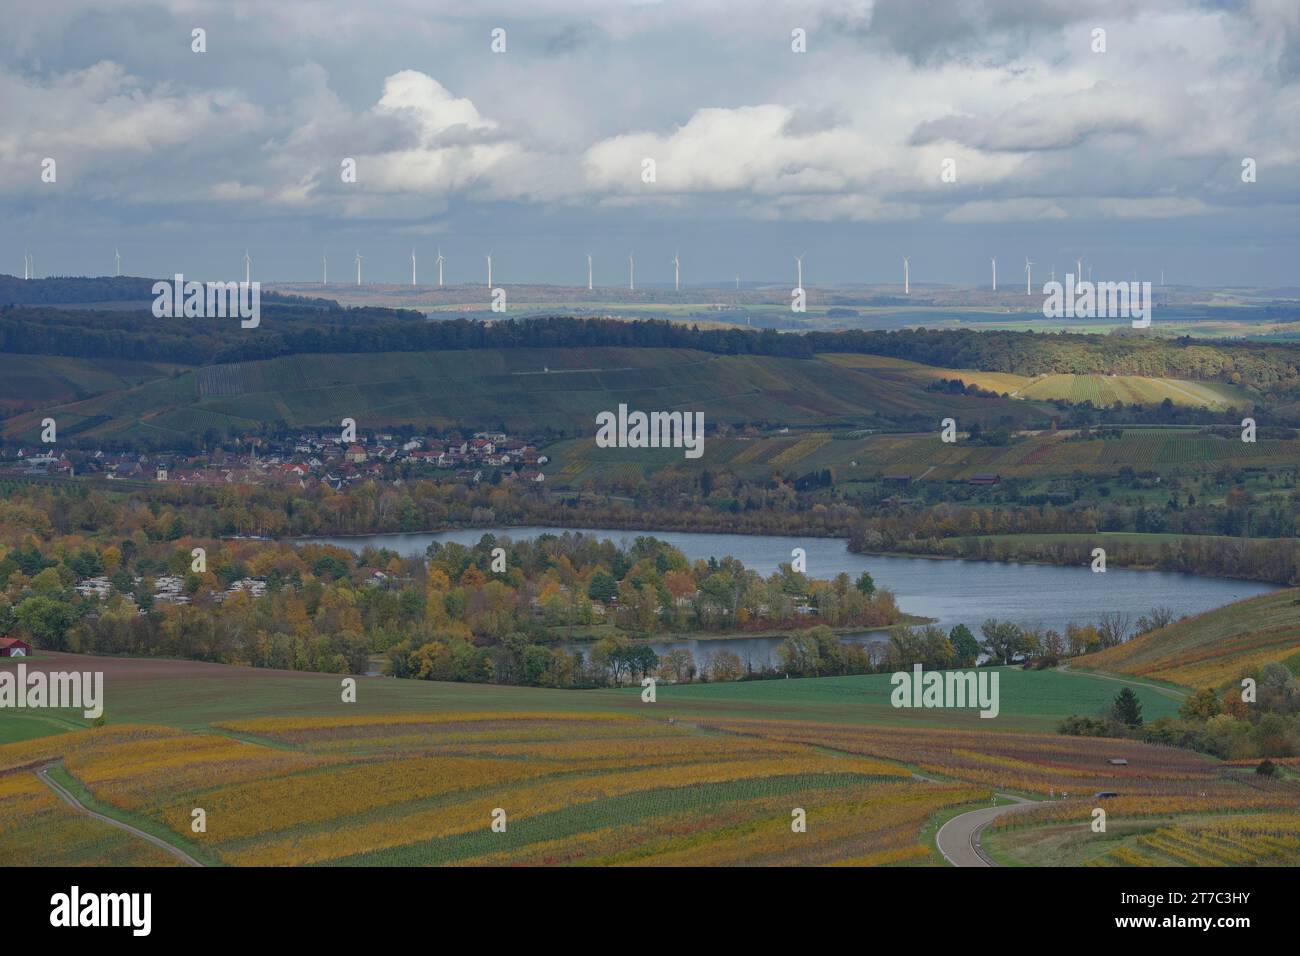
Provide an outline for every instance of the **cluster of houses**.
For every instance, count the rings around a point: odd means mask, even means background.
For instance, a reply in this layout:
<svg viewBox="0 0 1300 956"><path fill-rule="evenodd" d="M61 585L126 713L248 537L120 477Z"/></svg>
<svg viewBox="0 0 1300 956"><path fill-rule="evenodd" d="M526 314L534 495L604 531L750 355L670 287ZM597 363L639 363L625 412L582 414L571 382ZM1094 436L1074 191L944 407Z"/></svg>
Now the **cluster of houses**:
<svg viewBox="0 0 1300 956"><path fill-rule="evenodd" d="M173 575L164 575L155 579L153 596L155 605L185 605L191 603L191 598L184 590L184 578ZM111 594L112 584L106 576L84 578L74 588L83 597L104 600ZM231 583L224 593L215 596L217 600L239 593L246 593L253 597L260 597L265 594L267 585L264 579L247 577ZM138 586L142 580L140 576L133 576L133 585ZM135 598L127 593L124 598L133 603Z"/></svg>
<svg viewBox="0 0 1300 956"><path fill-rule="evenodd" d="M237 453L219 451L199 456L159 454L118 453L22 448L0 459L0 470L12 473L55 475L92 475L110 479L195 484L296 484L304 488L319 481L338 490L356 481L398 479L426 475L475 484L496 474L503 481L543 482L547 457L528 441L497 432L479 432L471 438L403 438L383 433L345 442L334 433L307 433L280 440L253 438L246 440L248 451Z"/></svg>

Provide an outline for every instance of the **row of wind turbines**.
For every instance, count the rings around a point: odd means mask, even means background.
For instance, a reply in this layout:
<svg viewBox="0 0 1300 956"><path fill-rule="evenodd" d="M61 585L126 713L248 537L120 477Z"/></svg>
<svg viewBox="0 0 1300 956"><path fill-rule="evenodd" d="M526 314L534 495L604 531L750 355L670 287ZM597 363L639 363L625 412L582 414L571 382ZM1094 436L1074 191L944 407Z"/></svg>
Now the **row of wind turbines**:
<svg viewBox="0 0 1300 956"><path fill-rule="evenodd" d="M28 250L24 250L24 280L35 279L34 255ZM444 287L444 267L447 260L439 247L436 258L438 288ZM910 256L902 256L904 294L910 294ZM679 253L675 252L671 262L674 268L674 290L680 292L681 265ZM1035 263L1025 257L1026 296L1033 295L1032 270ZM628 253L628 290L635 291L635 256ZM803 267L804 255L794 256L796 267L796 288L803 290ZM589 252L586 256L588 291L594 290L593 257ZM355 255L356 285L362 286L362 266L364 257L358 250ZM998 287L997 258L990 256L992 291L996 292ZM485 254L487 286L493 288L492 256L490 252ZM243 258L245 269L245 283L251 282L252 260L247 248ZM411 270L411 286L417 286L417 260L413 248L410 256ZM322 253L322 285L328 285L328 256ZM121 277L122 258L119 251L114 249L115 276ZM1082 281L1083 264L1081 259L1076 259L1076 277ZM1087 279L1092 280L1092 266L1089 264ZM740 278L737 274L735 287L739 290ZM1160 285L1164 287L1164 274L1162 269ZM1051 271L1051 279L1055 281L1055 267Z"/></svg>
<svg viewBox="0 0 1300 956"><path fill-rule="evenodd" d="M24 280L30 280L36 278L34 262L34 255L29 250L25 250L23 258L24 264ZM119 278L122 274L121 269L121 254L116 248L114 252L115 266L115 276Z"/></svg>
<svg viewBox="0 0 1300 956"><path fill-rule="evenodd" d="M904 294L910 294L910 256L902 256ZM674 268L674 290L680 293L681 265L679 252L670 261ZM633 253L628 254L628 290L635 291L635 257ZM446 260L439 247L436 259L438 271L438 287L444 287L444 265ZM1025 260L1026 295L1032 295L1032 268L1034 264L1027 256ZM796 288L803 289L803 255L794 256L796 267ZM587 290L594 290L593 257L589 252L586 256L587 276ZM997 292L997 257L990 257L992 291ZM490 252L485 255L488 288L493 288L492 267L492 256ZM417 261L414 248L411 253L411 286L417 286ZM356 285L362 285L362 256L358 251L355 257L357 272ZM322 284L328 284L328 269L327 256L322 256ZM1076 276L1081 279L1083 275L1082 259L1076 259ZM1088 269L1088 280L1091 281L1092 269L1091 264ZM739 288L739 275L736 275L736 287ZM1055 280L1054 266L1050 277ZM245 258L247 264L247 251Z"/></svg>
<svg viewBox="0 0 1300 956"><path fill-rule="evenodd" d="M436 260L438 275L437 286L444 287L444 267L447 260L438 248ZM586 257L587 271L587 290L594 290L593 256L588 253ZM674 283L675 291L680 291L680 256L676 253L671 261L674 266ZM493 288L492 263L492 253L485 254L487 287ZM635 290L635 259L633 254L629 254L629 290ZM411 284L414 288L417 284L417 258L413 248L410 256L411 268ZM362 285L362 263L364 258L359 251L355 255L355 260L357 272L356 285ZM322 254L322 285L328 285L328 256ZM250 276L247 251L245 255L246 273L246 282ZM737 276L737 288L740 282Z"/></svg>

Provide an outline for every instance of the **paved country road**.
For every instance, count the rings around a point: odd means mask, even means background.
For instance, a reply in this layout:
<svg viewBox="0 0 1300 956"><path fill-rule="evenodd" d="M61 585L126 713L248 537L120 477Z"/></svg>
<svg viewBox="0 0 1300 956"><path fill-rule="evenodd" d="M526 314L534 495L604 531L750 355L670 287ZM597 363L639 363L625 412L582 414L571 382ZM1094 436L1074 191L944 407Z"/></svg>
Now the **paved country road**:
<svg viewBox="0 0 1300 956"><path fill-rule="evenodd" d="M49 765L34 771L39 779L75 810L100 821L124 830L153 844L191 866L203 866L203 864L180 849L159 838L129 824L91 810L84 805L69 791L49 776Z"/></svg>
<svg viewBox="0 0 1300 956"><path fill-rule="evenodd" d="M1037 805L1037 801L1032 801L1006 794L997 795L1016 802L971 811L955 816L944 824L936 835L936 843L941 853L952 865L960 867L986 867L999 865L983 851L979 846L980 833L987 824L1007 813L1020 811Z"/></svg>

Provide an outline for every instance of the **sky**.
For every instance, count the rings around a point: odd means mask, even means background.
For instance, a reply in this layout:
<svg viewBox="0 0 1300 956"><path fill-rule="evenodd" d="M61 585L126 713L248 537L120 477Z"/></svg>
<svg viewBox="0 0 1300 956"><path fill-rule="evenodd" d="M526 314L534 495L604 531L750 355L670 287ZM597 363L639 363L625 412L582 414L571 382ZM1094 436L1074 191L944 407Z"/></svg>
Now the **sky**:
<svg viewBox="0 0 1300 956"><path fill-rule="evenodd" d="M1198 285L1300 286L1300 2L1296 0L837 0L833 2L561 0L429 2L425 0L139 0L0 1L0 272L21 275L24 250L31 249L38 275L110 275L118 249L127 275L241 279L246 248L261 281L316 281L326 255L332 279L354 278L357 251L368 282L409 282L412 249L424 282L441 248L449 282L482 282L490 251L496 283L584 284L590 252L598 285L626 285L628 253L635 254L638 286L672 282L675 252L686 284L793 280L795 254L805 256L805 285L899 282L906 254L913 283L987 284L993 255L1003 284L1023 279L1026 257L1041 278L1082 258L1102 276Z"/></svg>

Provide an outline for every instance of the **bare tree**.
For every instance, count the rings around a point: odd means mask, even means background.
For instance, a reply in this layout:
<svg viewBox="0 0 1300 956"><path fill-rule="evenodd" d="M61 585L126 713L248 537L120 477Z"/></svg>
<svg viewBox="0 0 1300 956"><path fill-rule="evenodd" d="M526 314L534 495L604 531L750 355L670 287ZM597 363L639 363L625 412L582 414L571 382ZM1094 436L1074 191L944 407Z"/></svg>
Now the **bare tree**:
<svg viewBox="0 0 1300 956"><path fill-rule="evenodd" d="M1112 611L1104 613L1100 616L1098 630L1103 648L1113 647L1125 643L1133 634L1132 616L1126 612Z"/></svg>

